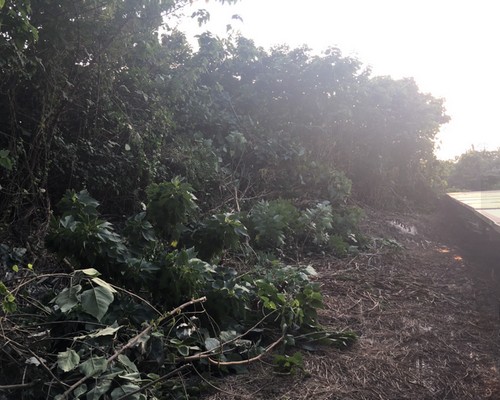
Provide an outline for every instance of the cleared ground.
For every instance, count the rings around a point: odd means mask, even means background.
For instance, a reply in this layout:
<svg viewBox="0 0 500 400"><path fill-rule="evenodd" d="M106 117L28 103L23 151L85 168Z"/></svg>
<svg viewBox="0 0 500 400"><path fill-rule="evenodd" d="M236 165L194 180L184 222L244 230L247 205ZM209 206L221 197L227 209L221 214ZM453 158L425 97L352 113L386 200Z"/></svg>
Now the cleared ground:
<svg viewBox="0 0 500 400"><path fill-rule="evenodd" d="M212 399L383 399L500 399L500 354L499 285L497 277L500 266L496 252L483 252L481 238L469 238L461 225L447 219L446 213L441 210L432 215L402 215L368 211L364 229L378 239L369 253L343 260L325 257L310 261L320 273L319 280L323 287L325 308L321 313L321 322L333 330L354 330L359 336L357 343L348 350L325 348L315 352L303 352L305 372L299 372L293 376L276 375L265 360L252 368L252 374L227 377L219 381L210 382L221 389L206 398Z"/></svg>

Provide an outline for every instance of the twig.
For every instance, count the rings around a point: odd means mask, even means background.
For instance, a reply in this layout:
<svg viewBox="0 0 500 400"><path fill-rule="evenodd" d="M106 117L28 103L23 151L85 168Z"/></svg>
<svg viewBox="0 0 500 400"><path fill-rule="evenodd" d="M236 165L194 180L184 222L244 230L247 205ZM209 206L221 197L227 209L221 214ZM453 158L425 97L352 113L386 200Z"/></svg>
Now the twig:
<svg viewBox="0 0 500 400"><path fill-rule="evenodd" d="M145 390L151 386L163 380L167 379L185 369L192 366L192 364L184 364L176 369L156 379L137 389L122 396L115 400L122 400L128 398L128 397Z"/></svg>
<svg viewBox="0 0 500 400"><path fill-rule="evenodd" d="M220 345L221 350L223 346L230 344L238 340L246 335L258 326L270 316L274 314L277 311L274 311L269 314L266 315L253 326L243 333L226 342L220 344ZM207 358L211 355L212 351L213 350L206 350L208 351L201 352L191 356L186 357L181 360L186 361L190 361L197 360L205 358ZM221 352L217 354L223 354L222 350Z"/></svg>
<svg viewBox="0 0 500 400"><path fill-rule="evenodd" d="M237 361L221 362L223 361L214 360L209 357L208 356L208 361L213 364L219 366L242 365L249 364L253 362L258 360L268 353L275 347L284 339L285 335L282 335L279 339L266 348L264 352L255 357L245 360Z"/></svg>
<svg viewBox="0 0 500 400"><path fill-rule="evenodd" d="M147 305L154 311L158 314L161 315L161 312L157 309L149 302L145 299L138 295L132 292L118 286L116 286L112 284L109 285L116 290L121 291L131 296L136 298Z"/></svg>
<svg viewBox="0 0 500 400"><path fill-rule="evenodd" d="M30 349L23 345L17 342L12 339L5 336L5 335L1 334L0 336L5 340L5 345L12 343L21 349L24 349L33 356L52 377L53 379L63 386L69 386L56 377L49 367L45 364L44 360L35 353Z"/></svg>
<svg viewBox="0 0 500 400"><path fill-rule="evenodd" d="M128 349L135 345L140 339L150 332L155 325L160 323L164 320L172 316L181 312L185 308L189 306L197 303L201 303L206 301L206 297L202 297L197 299L194 299L181 305L160 317L154 325L149 324L146 328L137 335L129 340L126 345L118 350L111 356L106 360L107 365L108 364L115 360L118 356ZM70 393L75 389L86 381L91 376L84 376L78 381L65 391L62 395L61 399L67 399Z"/></svg>
<svg viewBox="0 0 500 400"><path fill-rule="evenodd" d="M24 282L23 282L13 289L12 292L15 296L16 295L22 287L34 281L38 280L42 278L53 277L60 277L71 278L71 275L66 273L55 273L51 274L44 274L36 276Z"/></svg>
<svg viewBox="0 0 500 400"><path fill-rule="evenodd" d="M32 387L33 386L39 382L41 381L39 380L34 380L34 381L27 383L21 384L1 385L0 386L0 391L14 390Z"/></svg>

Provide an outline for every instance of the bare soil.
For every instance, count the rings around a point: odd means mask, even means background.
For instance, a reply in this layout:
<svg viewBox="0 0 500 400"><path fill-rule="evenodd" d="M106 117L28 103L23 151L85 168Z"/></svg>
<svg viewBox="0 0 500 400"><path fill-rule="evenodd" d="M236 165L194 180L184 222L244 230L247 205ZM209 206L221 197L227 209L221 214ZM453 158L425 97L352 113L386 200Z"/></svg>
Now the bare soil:
<svg viewBox="0 0 500 400"><path fill-rule="evenodd" d="M325 304L320 316L321 323L332 330L355 331L360 337L351 348L342 350L326 347L314 352L303 351L305 371L287 376L275 374L268 359L252 367L252 374L231 376L210 383L219 389L207 399L327 399L331 400L392 399L500 399L500 326L498 302L500 287L497 277L500 267L499 258L484 249L491 249L491 243L481 243L480 239L468 240L461 227L440 210L431 215L401 214L368 211L364 230L377 239L370 252L342 260L326 257L310 261L318 271Z"/></svg>

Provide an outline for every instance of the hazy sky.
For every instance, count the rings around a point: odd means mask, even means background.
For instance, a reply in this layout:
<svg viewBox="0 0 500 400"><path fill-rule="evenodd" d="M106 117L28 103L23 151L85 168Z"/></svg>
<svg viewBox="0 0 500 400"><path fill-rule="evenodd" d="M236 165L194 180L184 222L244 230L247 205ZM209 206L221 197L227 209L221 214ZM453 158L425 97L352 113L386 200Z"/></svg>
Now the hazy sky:
<svg viewBox="0 0 500 400"><path fill-rule="evenodd" d="M222 5L211 2L200 1L194 4L196 8L207 8L211 13L211 22L203 28L224 37L227 23L260 46L267 48L279 44L289 44L292 48L305 44L315 50L320 51L332 46L340 48L344 55L352 55L371 67L374 75L389 75L394 78L413 77L422 91L445 99L445 106L452 121L443 127L438 138L441 142L436 154L439 158L448 159L460 154L474 145L476 149L496 149L500 147L500 100L500 54L498 44L500 37L500 3L496 0L262 0L241 0L235 5ZM243 22L230 19L233 14L241 15ZM201 31L193 25L193 31Z"/></svg>

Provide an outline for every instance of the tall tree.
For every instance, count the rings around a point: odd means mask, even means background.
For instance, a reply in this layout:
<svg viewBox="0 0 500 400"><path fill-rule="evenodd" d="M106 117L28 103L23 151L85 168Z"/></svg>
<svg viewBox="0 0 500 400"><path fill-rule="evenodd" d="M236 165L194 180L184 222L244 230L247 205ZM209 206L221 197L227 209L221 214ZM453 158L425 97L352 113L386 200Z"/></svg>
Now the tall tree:
<svg viewBox="0 0 500 400"><path fill-rule="evenodd" d="M1 219L22 230L35 218L46 221L50 205L50 193L57 199L67 187L88 185L101 189L96 191L105 198L132 193L141 181L149 179L156 171L162 139L169 134L171 123L170 113L162 99L167 98L166 77L182 63L182 58L189 54L187 43L180 34L174 35L162 46L159 40L159 28L170 14L187 4L189 0L101 0L94 2L83 0L68 1L46 0L20 2L7 0L0 9L0 65L2 76L0 84L0 149L8 150L13 166L12 171L2 181ZM117 175L128 177L118 182Z"/></svg>

